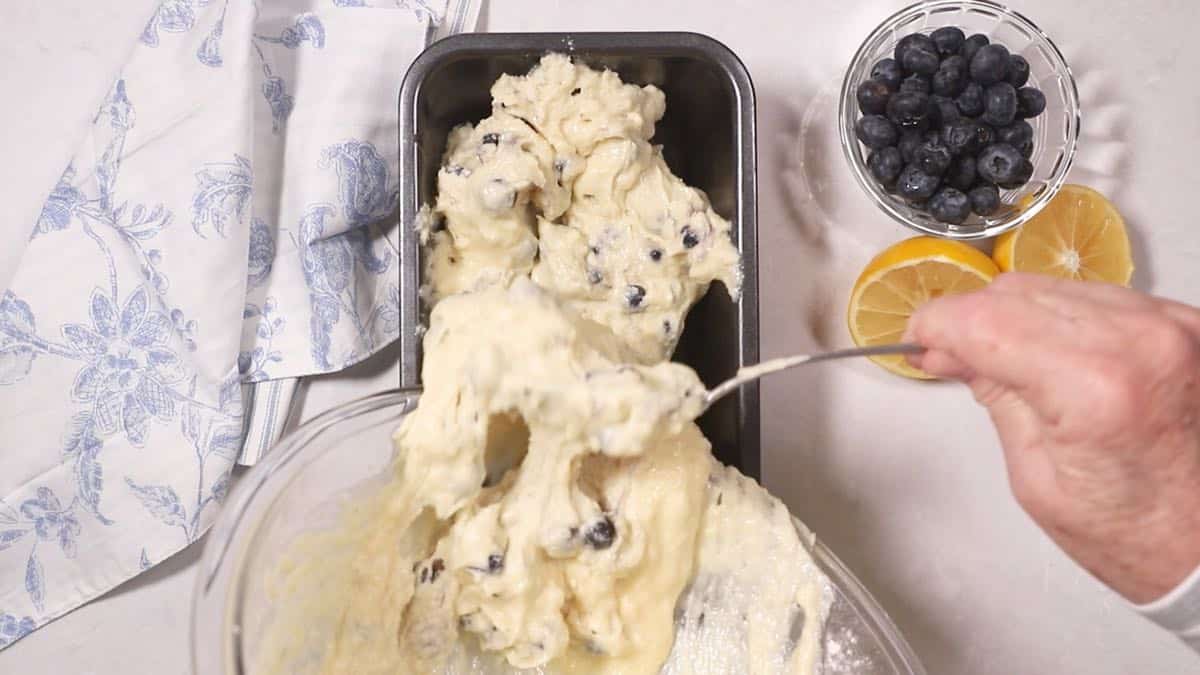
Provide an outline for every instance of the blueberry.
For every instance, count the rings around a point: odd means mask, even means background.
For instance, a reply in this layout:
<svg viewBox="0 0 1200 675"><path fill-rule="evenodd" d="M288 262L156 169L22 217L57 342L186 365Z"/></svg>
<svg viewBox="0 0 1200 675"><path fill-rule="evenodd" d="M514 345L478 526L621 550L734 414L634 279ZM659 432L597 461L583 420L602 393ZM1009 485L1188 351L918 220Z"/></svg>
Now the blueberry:
<svg viewBox="0 0 1200 675"><path fill-rule="evenodd" d="M627 306L631 309L635 309L641 306L647 291L643 286L633 284L627 286L625 292L625 301Z"/></svg>
<svg viewBox="0 0 1200 675"><path fill-rule="evenodd" d="M616 535L615 528L611 520L606 515L592 525L584 532L584 541L593 548L599 550L607 549L611 546Z"/></svg>
<svg viewBox="0 0 1200 675"><path fill-rule="evenodd" d="M929 115L930 103L927 95L915 92L901 92L892 96L888 102L887 113L888 119L901 130L910 129L925 130L930 125Z"/></svg>
<svg viewBox="0 0 1200 675"><path fill-rule="evenodd" d="M951 164L952 156L950 150L936 137L921 144L914 153L914 162L923 173L938 176L944 174Z"/></svg>
<svg viewBox="0 0 1200 675"><path fill-rule="evenodd" d="M1045 110L1046 104L1046 100L1044 94L1038 89L1031 87L1021 87L1017 92L1017 117L1024 119L1032 118L1039 115Z"/></svg>
<svg viewBox="0 0 1200 675"><path fill-rule="evenodd" d="M970 60L970 74L972 79L982 85L989 85L1004 80L1007 75L1010 55L1006 47L999 44L990 44L980 48Z"/></svg>
<svg viewBox="0 0 1200 675"><path fill-rule="evenodd" d="M944 58L939 68L948 68L961 69L969 76L969 61L961 55L955 54Z"/></svg>
<svg viewBox="0 0 1200 675"><path fill-rule="evenodd" d="M912 49L929 52L936 56L937 52L937 46L929 36L919 33L914 33L901 38L897 43L894 52L895 61L908 70L904 57Z"/></svg>
<svg viewBox="0 0 1200 675"><path fill-rule="evenodd" d="M943 57L958 54L964 43L965 39L965 34L961 29L951 26L947 26L937 29L932 32L930 36L937 48L938 53Z"/></svg>
<svg viewBox="0 0 1200 675"><path fill-rule="evenodd" d="M499 135L496 133L485 133L481 139L481 143L485 145L488 144L499 145Z"/></svg>
<svg viewBox="0 0 1200 675"><path fill-rule="evenodd" d="M943 178L947 185L964 192L970 189L977 179L976 162L975 158L969 155L963 155L954 159Z"/></svg>
<svg viewBox="0 0 1200 675"><path fill-rule="evenodd" d="M966 60L969 63L980 48L989 44L989 39L984 34L974 34L966 38L960 51L961 54Z"/></svg>
<svg viewBox="0 0 1200 675"><path fill-rule="evenodd" d="M994 130L989 126L983 123L975 122L976 146L981 149L986 147L994 142L995 138Z"/></svg>
<svg viewBox="0 0 1200 675"><path fill-rule="evenodd" d="M962 57L957 55L946 58L932 78L932 89L935 94L950 97L958 96L964 90L968 83L968 73L965 61Z"/></svg>
<svg viewBox="0 0 1200 675"><path fill-rule="evenodd" d="M886 110L887 102L892 92L883 81L871 79L860 84L856 92L856 97L860 110L865 114L883 114Z"/></svg>
<svg viewBox="0 0 1200 675"><path fill-rule="evenodd" d="M906 72L927 75L931 75L938 70L940 60L935 50L928 50L918 47L911 47L904 54L901 64Z"/></svg>
<svg viewBox="0 0 1200 675"><path fill-rule="evenodd" d="M1028 158L1032 155L1033 145L1033 128L1026 120L1016 120L1012 124L996 129L996 139L1000 142L1010 145L1017 149L1024 157Z"/></svg>
<svg viewBox="0 0 1200 675"><path fill-rule="evenodd" d="M1016 149L1009 145L1001 143L994 143L984 148L977 158L977 170L979 177L989 183L1001 185L1013 182L1018 176L1022 162L1028 162Z"/></svg>
<svg viewBox="0 0 1200 675"><path fill-rule="evenodd" d="M930 91L930 80L924 76L918 74L914 74L904 79L900 86L899 91L905 93L915 93L928 94Z"/></svg>
<svg viewBox="0 0 1200 675"><path fill-rule="evenodd" d="M493 574L501 572L504 567L504 556L501 554L495 553L489 555L487 561L487 568L488 572Z"/></svg>
<svg viewBox="0 0 1200 675"><path fill-rule="evenodd" d="M1027 183L1032 176L1034 168L1031 161L1022 157L1015 170L1010 180L1003 181L998 185L1006 189L1018 189Z"/></svg>
<svg viewBox="0 0 1200 675"><path fill-rule="evenodd" d="M914 163L910 163L904 168L899 177L897 185L897 191L903 197L913 202L923 202L933 195L940 183L939 177L925 173Z"/></svg>
<svg viewBox="0 0 1200 675"><path fill-rule="evenodd" d="M977 123L971 120L963 119L943 126L940 133L942 143L955 155L972 155L977 152L979 148L976 129Z"/></svg>
<svg viewBox="0 0 1200 675"><path fill-rule="evenodd" d="M1012 122L1016 114L1017 106L1017 93L1013 86L1005 82L999 82L989 86L985 91L984 99L985 109L981 120L993 126L999 127L1006 126Z"/></svg>
<svg viewBox="0 0 1200 675"><path fill-rule="evenodd" d="M982 86L975 82L969 82L966 86L963 91L956 99L957 105L962 115L970 117L976 117L984 113L984 90Z"/></svg>
<svg viewBox="0 0 1200 675"><path fill-rule="evenodd" d="M651 260L655 262L660 262L664 254L662 249L655 248L650 250L648 254Z"/></svg>
<svg viewBox="0 0 1200 675"><path fill-rule="evenodd" d="M959 190L952 187L943 187L934 194L928 202L927 207L931 215L939 221L955 224L960 224L971 214L970 201L966 194Z"/></svg>
<svg viewBox="0 0 1200 675"><path fill-rule="evenodd" d="M933 108L931 112L935 114L937 126L944 126L957 121L962 118L954 99L934 94L929 98Z"/></svg>
<svg viewBox="0 0 1200 675"><path fill-rule="evenodd" d="M699 237L694 233L690 227L684 226L681 231L682 239L682 244L685 249L690 249L699 244Z"/></svg>
<svg viewBox="0 0 1200 675"><path fill-rule="evenodd" d="M915 130L909 130L901 133L897 146L905 163L914 162L916 149L926 140L924 134Z"/></svg>
<svg viewBox="0 0 1200 675"><path fill-rule="evenodd" d="M1030 72L1030 66L1027 60L1022 56L1014 54L1010 56L1008 70L1008 74L1005 80L1007 82L1015 88L1019 88L1025 85L1029 78Z"/></svg>
<svg viewBox="0 0 1200 675"><path fill-rule="evenodd" d="M897 141L897 130L885 117L878 115L868 115L859 119L856 125L856 135L861 142L868 147L874 149L895 145ZM898 94L894 99L902 95Z"/></svg>
<svg viewBox="0 0 1200 675"><path fill-rule="evenodd" d="M977 214L983 216L990 215L999 209L1000 205L999 191L995 185L981 185L973 188L967 193L971 204L971 209Z"/></svg>
<svg viewBox="0 0 1200 675"><path fill-rule="evenodd" d="M869 156L867 162L868 170L877 181L886 187L894 185L904 166L904 160L899 147L886 147L872 152Z"/></svg>
<svg viewBox="0 0 1200 675"><path fill-rule="evenodd" d="M877 80L884 83L890 90L895 91L898 89L903 78L903 72L901 67L895 59L885 58L876 63L873 67L870 74L871 79Z"/></svg>

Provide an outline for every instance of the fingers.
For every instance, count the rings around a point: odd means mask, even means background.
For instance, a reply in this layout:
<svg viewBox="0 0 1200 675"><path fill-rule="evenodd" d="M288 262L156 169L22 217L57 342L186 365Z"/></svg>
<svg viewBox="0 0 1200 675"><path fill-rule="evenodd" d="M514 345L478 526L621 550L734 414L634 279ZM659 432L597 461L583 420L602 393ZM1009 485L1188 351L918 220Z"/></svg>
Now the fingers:
<svg viewBox="0 0 1200 675"><path fill-rule="evenodd" d="M1043 422L1031 406L1012 391L992 381L980 378L970 384L977 401L985 406L997 431L1002 448L1012 490L1016 498L1027 510L1036 509L1040 495L1052 493L1053 486L1046 483L1053 478L1052 458L1048 457L1040 446L1039 435Z"/></svg>
<svg viewBox="0 0 1200 675"><path fill-rule="evenodd" d="M982 377L1020 391L1031 390L1030 396L1035 396L1073 359L1077 342L1076 330L1071 321L1060 314L1019 295L986 290L976 293L944 297L922 306L909 321L906 339L914 340L929 350L913 364L934 374L964 379L967 375Z"/></svg>
<svg viewBox="0 0 1200 675"><path fill-rule="evenodd" d="M1170 317L1182 325L1200 341L1200 310L1182 303L1169 300L1159 300L1162 310L1167 313Z"/></svg>
<svg viewBox="0 0 1200 675"><path fill-rule="evenodd" d="M1100 323L1115 323L1121 326L1135 325L1139 322L1130 320L1133 314L1163 314L1184 327L1200 341L1200 310L1184 303L1157 297L1113 284L1067 280L1041 275L1007 273L1001 275L989 286L989 290L1026 296L1059 313L1081 322ZM1089 331L1084 338L1097 334Z"/></svg>
<svg viewBox="0 0 1200 675"><path fill-rule="evenodd" d="M1053 296L1059 299L1072 300L1110 309L1131 310L1147 310L1155 308L1156 300L1149 296L1118 285L1093 282L1075 281L1042 275L1010 272L1002 274L989 286L991 290L1033 297L1040 296Z"/></svg>

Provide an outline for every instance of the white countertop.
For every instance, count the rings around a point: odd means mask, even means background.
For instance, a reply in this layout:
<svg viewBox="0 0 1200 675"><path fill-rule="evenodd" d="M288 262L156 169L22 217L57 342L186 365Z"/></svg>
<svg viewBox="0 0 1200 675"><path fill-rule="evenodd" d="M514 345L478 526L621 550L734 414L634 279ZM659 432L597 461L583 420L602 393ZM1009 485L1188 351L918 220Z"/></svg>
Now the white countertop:
<svg viewBox="0 0 1200 675"><path fill-rule="evenodd" d="M764 480L857 573L895 619L932 673L1003 675L1034 673L1134 674L1200 672L1200 658L1141 618L1059 552L1010 499L995 434L966 391L950 385L921 386L889 376L866 363L841 363L774 378L763 386ZM852 279L873 253L908 234L866 203L853 185L831 129L835 92L842 69L862 37L904 0L819 1L681 0L493 0L483 19L487 30L685 29L705 32L727 43L748 65L757 90L763 357L847 343L841 315ZM1116 202L1134 231L1140 288L1200 305L1200 234L1193 193L1200 184L1200 57L1193 30L1200 22L1200 4L1184 0L1097 0L1091 3L1025 0L1013 3L1057 40L1078 77L1084 109L1083 138L1072 179L1101 189ZM0 5L0 152L0 179L5 215L0 230L0 288L6 284L38 212L156 1L10 0ZM39 630L0 654L0 673L188 674L188 614L198 548L194 546L100 599ZM386 356L347 374L313 383L304 402L304 416L397 382Z"/></svg>

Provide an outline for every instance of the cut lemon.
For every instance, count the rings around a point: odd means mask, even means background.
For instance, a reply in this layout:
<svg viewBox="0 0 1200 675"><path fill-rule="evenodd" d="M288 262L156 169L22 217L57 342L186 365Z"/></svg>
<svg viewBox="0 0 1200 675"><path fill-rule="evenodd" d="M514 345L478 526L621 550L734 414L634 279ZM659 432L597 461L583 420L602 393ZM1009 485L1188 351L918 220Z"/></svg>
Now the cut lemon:
<svg viewBox="0 0 1200 675"><path fill-rule="evenodd" d="M1039 273L1069 279L1105 282L1128 286L1134 272L1130 243L1123 219L1112 204L1100 193L1088 187L1068 184L1064 186L1044 208L1025 225L1005 233L997 239L993 256L1000 270Z"/></svg>
<svg viewBox="0 0 1200 675"><path fill-rule="evenodd" d="M896 343L901 340L910 315L926 301L944 295L969 292L984 288L998 273L997 265L986 255L965 243L929 237L917 237L896 244L876 256L861 273L852 291L848 311L849 330L856 346L870 346ZM871 359L891 372L911 378L931 379L929 375L909 365L903 356L880 356Z"/></svg>

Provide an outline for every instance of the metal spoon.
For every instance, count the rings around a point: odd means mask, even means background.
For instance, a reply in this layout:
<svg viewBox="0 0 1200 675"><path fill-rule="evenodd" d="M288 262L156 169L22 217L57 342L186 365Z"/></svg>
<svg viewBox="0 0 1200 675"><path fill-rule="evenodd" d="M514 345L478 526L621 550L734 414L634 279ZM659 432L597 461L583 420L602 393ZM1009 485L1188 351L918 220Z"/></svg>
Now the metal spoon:
<svg viewBox="0 0 1200 675"><path fill-rule="evenodd" d="M713 403L746 383L770 374L812 363L845 358L903 354L914 354L923 352L924 348L919 345L907 343L901 343L890 345L846 349L811 355L796 355L774 359L756 365L740 368L735 376L719 384L706 393L703 403L703 410L707 410Z"/></svg>

